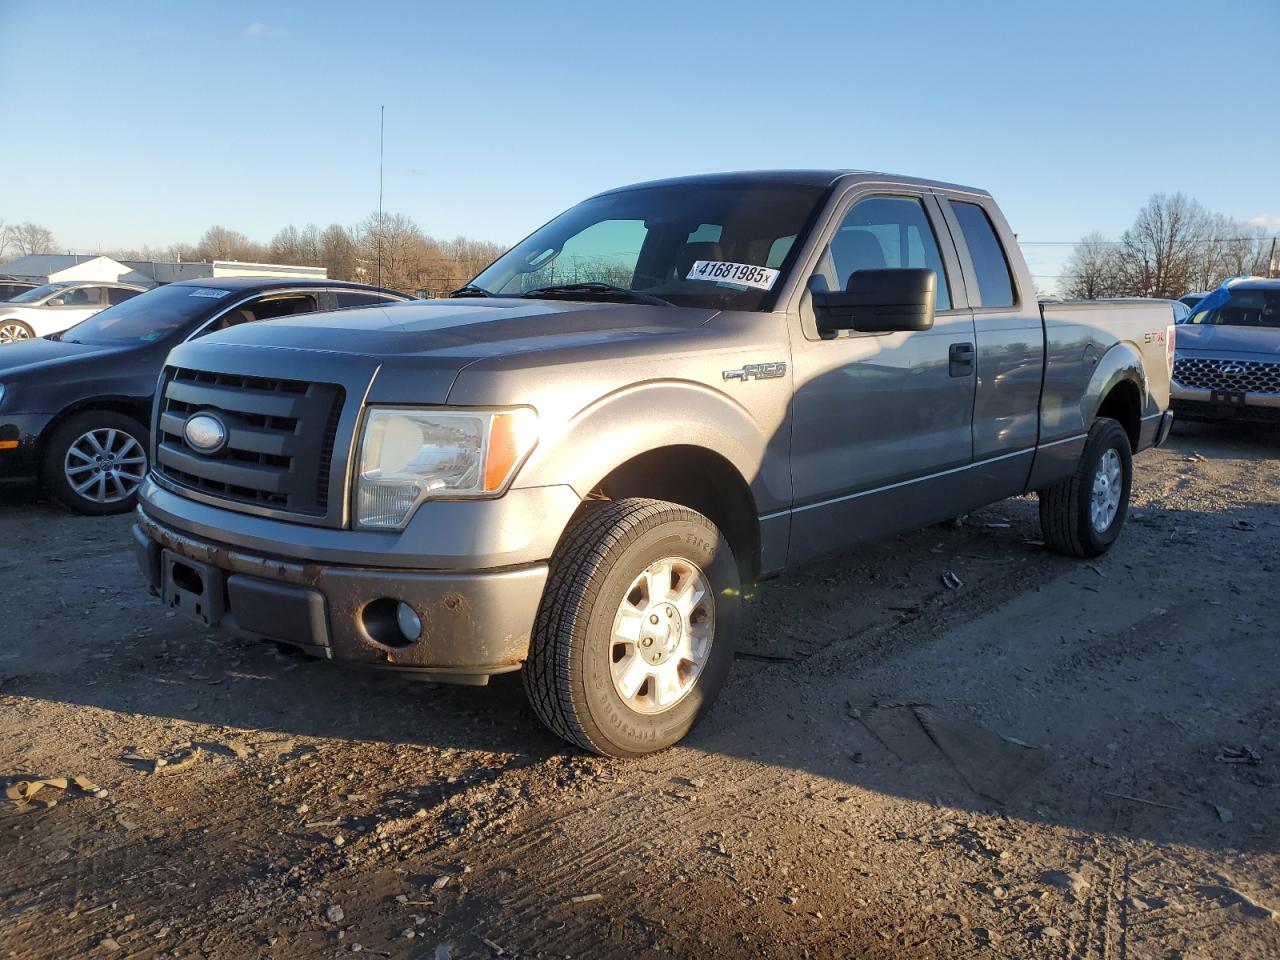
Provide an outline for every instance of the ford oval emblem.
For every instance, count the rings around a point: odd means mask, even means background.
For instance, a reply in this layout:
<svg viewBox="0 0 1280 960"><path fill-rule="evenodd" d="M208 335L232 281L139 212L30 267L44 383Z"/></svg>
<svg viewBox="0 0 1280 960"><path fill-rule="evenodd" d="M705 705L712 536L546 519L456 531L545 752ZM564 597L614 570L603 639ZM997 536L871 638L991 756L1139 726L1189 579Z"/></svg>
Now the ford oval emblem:
<svg viewBox="0 0 1280 960"><path fill-rule="evenodd" d="M188 418L183 429L184 438L195 451L207 455L216 453L224 447L228 438L227 428L216 416L206 413L197 413Z"/></svg>

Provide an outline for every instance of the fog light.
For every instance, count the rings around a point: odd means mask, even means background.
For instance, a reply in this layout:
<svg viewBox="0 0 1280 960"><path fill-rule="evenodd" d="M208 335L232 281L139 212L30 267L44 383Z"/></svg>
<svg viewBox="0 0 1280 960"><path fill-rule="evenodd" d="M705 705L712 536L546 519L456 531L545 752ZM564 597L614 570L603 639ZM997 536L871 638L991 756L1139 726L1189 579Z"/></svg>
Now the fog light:
<svg viewBox="0 0 1280 960"><path fill-rule="evenodd" d="M411 607L401 601L397 606L396 611L397 623L401 632L408 641L416 640L420 635L422 631L421 619Z"/></svg>

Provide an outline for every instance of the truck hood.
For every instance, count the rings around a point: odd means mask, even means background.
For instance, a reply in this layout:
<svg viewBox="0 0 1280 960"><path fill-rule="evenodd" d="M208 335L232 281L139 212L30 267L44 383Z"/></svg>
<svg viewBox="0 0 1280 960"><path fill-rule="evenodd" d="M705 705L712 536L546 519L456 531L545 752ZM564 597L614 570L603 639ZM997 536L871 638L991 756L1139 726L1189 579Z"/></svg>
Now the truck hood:
<svg viewBox="0 0 1280 960"><path fill-rule="evenodd" d="M520 353L581 346L602 341L668 335L703 325L716 311L682 307L508 298L413 301L384 307L341 310L243 325L204 338L204 342L243 346L290 347L370 355L382 358L422 356L471 360Z"/></svg>
<svg viewBox="0 0 1280 960"><path fill-rule="evenodd" d="M1237 355L1252 354L1268 354L1274 356L1280 353L1280 327L1250 327L1207 324L1183 324L1176 327L1176 348L1178 352L1191 351Z"/></svg>
<svg viewBox="0 0 1280 960"><path fill-rule="evenodd" d="M169 365L227 373L341 383L349 396L368 396L371 402L412 396L416 403L444 403L459 372L478 359L570 349L602 343L669 337L698 328L717 312L681 307L492 298L409 302L385 307L352 309L245 324L182 345L169 354Z"/></svg>

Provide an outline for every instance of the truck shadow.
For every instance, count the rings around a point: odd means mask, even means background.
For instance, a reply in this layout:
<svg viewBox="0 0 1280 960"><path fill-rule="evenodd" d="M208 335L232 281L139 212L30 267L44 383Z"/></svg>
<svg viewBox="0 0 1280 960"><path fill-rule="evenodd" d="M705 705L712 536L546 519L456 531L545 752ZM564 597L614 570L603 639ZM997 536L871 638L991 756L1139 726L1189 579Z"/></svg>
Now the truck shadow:
<svg viewBox="0 0 1280 960"><path fill-rule="evenodd" d="M1245 794L1276 789L1274 767L1215 763L1219 748L1252 743L1280 718L1280 689L1256 607L1271 601L1276 538L1261 503L1206 512L1155 506L1137 507L1124 539L1105 559L1083 565L1048 554L1039 543L1034 497L996 504L960 521L906 534L760 585L751 597L740 662L718 705L681 747L641 762L672 778L697 776L730 756L823 779L832 794L843 784L923 804L974 810L1157 841L1227 848L1273 847L1280 828L1275 810L1234 828L1217 821L1214 805L1249 806ZM301 738L336 758L354 747L368 761L417 769L411 802L444 803L457 787L430 775L440 753L467 749L506 759L484 765L495 784L509 771L559 767L572 752L543 729L526 705L518 676L500 677L485 689L425 684L284 654L270 645L241 645L166 617L157 600L142 598L130 555L107 534L125 531L127 517L88 521L6 500L0 515L24 531L57 529L45 547L57 577L34 583L21 601L10 577L4 604L35 612L25 621L12 617L0 663L0 692L12 698L90 706L113 714L126 730L132 717L189 722L240 731L239 739ZM1170 581L1168 569L1229 550L1248 563L1199 571L1191 583ZM601 776L625 779L628 763L593 758L580 762ZM73 632L50 610L86 610Z"/></svg>

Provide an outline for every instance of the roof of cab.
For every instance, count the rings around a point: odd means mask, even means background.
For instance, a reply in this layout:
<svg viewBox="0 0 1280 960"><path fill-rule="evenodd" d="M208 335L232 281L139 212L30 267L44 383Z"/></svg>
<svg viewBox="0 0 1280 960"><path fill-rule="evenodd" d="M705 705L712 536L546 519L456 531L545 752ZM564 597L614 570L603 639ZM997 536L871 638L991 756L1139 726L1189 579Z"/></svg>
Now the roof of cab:
<svg viewBox="0 0 1280 960"><path fill-rule="evenodd" d="M293 288L347 288L382 292L403 297L405 294L393 290L372 285L334 279L251 276L225 276L221 277L200 278L177 281L167 286L183 286L202 287L231 290Z"/></svg>
<svg viewBox="0 0 1280 960"><path fill-rule="evenodd" d="M860 180L873 182L881 180L930 188L940 188L989 195L986 190L945 182L873 171L846 169L794 169L727 172L695 175L643 182L602 191L599 196L637 189L685 185L710 187L714 186L752 184L752 183L820 187L829 187L839 182Z"/></svg>

